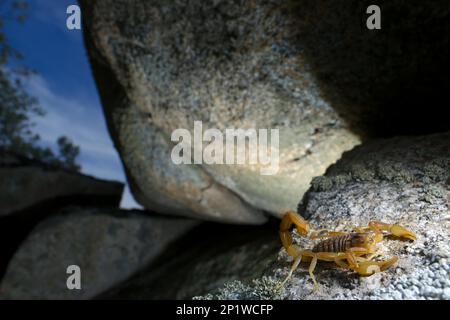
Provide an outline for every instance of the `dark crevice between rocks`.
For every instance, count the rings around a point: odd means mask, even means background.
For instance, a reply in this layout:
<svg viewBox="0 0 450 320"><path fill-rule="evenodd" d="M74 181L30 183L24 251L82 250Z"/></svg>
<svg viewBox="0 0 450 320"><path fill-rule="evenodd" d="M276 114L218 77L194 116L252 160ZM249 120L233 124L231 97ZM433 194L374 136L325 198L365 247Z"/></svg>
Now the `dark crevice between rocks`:
<svg viewBox="0 0 450 320"><path fill-rule="evenodd" d="M450 131L450 121L447 108L450 103L450 79L448 75L450 68L450 43L448 35L450 31L450 8L447 1L392 0L376 2L381 9L381 30L368 30L366 26L367 8L373 2L366 0L335 1L320 0L316 1L290 1L283 6L290 17L293 36L289 40L299 51L304 52L305 56L320 84L326 98L351 127L355 132L367 137L389 137L397 135L414 135Z"/></svg>
<svg viewBox="0 0 450 320"><path fill-rule="evenodd" d="M25 239L38 223L53 215L60 214L60 210L67 206L87 207L91 206L100 207L106 207L117 208L120 201L117 196L111 195L97 195L93 196L79 195L71 195L44 200L37 204L25 209L0 218L0 253L0 280L2 279L7 269L10 260Z"/></svg>

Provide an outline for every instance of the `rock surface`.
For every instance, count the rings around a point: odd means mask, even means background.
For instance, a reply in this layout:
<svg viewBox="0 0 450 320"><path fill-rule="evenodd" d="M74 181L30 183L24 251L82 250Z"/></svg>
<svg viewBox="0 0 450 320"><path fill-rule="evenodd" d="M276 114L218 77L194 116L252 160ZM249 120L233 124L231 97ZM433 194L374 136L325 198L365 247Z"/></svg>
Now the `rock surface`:
<svg viewBox="0 0 450 320"><path fill-rule="evenodd" d="M17 213L21 214L26 210L31 210L34 208L45 207L47 202L52 202L55 206L57 202L61 205L66 205L72 203L90 203L100 205L118 206L121 200L124 186L121 182L101 180L88 176L60 169L52 168L36 161L26 159L14 154L2 152L0 166L0 217L5 217Z"/></svg>
<svg viewBox="0 0 450 320"><path fill-rule="evenodd" d="M363 278L327 263L318 263L315 274L320 286L318 291L312 292L313 285L305 264L301 264L283 290L277 290L277 286L287 275L291 262L284 249L279 250L279 240L272 237L256 238L255 248L267 247L267 251L261 250L256 257L249 254L248 258L233 260L242 252L237 248L227 254L226 261L233 261L245 268L245 275L234 274L221 286L207 294L210 287L197 288L196 299L450 299L450 187L450 133L416 137L404 137L372 141L344 154L343 158L330 168L324 176L315 178L299 209L315 229L350 230L355 226L364 226L371 220L379 220L389 223L398 223L414 231L419 238L414 242L386 238L380 245L380 251L388 257L395 255L399 257L399 263L384 272ZM208 270L197 273L188 268L189 276L199 280L203 274L211 275L224 256L220 255L196 262L200 265L209 266ZM307 239L294 235L294 239L301 247L308 248L313 245ZM239 266L234 266L234 270L239 270ZM209 280L214 282L214 276Z"/></svg>
<svg viewBox="0 0 450 320"><path fill-rule="evenodd" d="M8 269L0 285L0 299L87 299L92 298L124 280L148 264L166 249L169 243L186 232L198 223L192 220L150 216L146 213L142 213L117 209L79 208L71 207L41 222L31 233L23 243L10 262ZM81 269L81 290L68 290L66 286L67 277L66 270L69 265L78 265Z"/></svg>

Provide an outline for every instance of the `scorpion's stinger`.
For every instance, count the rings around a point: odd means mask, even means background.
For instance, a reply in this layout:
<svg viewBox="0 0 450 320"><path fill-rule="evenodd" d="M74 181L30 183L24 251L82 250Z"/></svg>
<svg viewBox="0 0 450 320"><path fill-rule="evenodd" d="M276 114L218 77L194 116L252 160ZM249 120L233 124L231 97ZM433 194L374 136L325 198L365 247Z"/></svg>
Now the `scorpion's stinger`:
<svg viewBox="0 0 450 320"><path fill-rule="evenodd" d="M297 213L293 211L288 211L284 215L280 225L280 231L284 232L282 231L288 232L292 226L294 224L297 230L300 235L307 236L310 230L310 227L308 222L301 216Z"/></svg>

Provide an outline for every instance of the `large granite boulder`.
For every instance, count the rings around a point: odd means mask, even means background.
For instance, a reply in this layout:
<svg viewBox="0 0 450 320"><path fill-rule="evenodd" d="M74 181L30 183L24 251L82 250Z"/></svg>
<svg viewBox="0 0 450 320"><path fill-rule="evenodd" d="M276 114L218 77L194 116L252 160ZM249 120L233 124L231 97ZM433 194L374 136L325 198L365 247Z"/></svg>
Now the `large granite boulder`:
<svg viewBox="0 0 450 320"><path fill-rule="evenodd" d="M120 283L149 264L165 250L170 243L199 223L191 220L157 216L152 216L148 213L107 208L69 207L62 210L57 214L42 221L28 236L14 255L0 284L0 299L87 299L92 298ZM81 272L81 289L68 290L67 280L71 273L67 274L67 268L72 265L80 266Z"/></svg>
<svg viewBox="0 0 450 320"><path fill-rule="evenodd" d="M241 6L229 1L204 2L122 1L80 1L83 9L85 39L112 137L125 165L133 193L138 201L146 207L160 212L186 214L212 220L240 223L261 223L265 221L262 210L277 214L295 205L313 176L320 174L346 150L358 143L360 139L349 130L324 97L314 80L307 64L302 62L301 50L282 40L283 36L290 37L285 14L269 3L261 3L255 7L249 2L243 2ZM216 128L222 131L228 128L280 129L279 172L273 175L261 175L258 166L246 165L175 165L171 160L171 152L175 143L171 141L171 133L178 128L184 128L192 132L196 120L202 121L203 129Z"/></svg>
<svg viewBox="0 0 450 320"><path fill-rule="evenodd" d="M171 1L81 0L86 44L112 137L124 163L133 193L142 206L161 212L184 214L219 221L243 223L261 223L265 220L262 210L278 216L284 211L295 206L314 176L320 175L347 150L359 143L360 135L426 132L448 128L448 121L441 117L449 100L448 57L450 46L445 37L450 29L450 8L445 4L434 4L418 1L397 0L382 4L382 30L369 30L364 26L370 1L351 0L344 3L337 1ZM257 165L175 165L169 156L175 143L171 141L171 133L179 127L192 131L196 120L202 122L204 128L279 129L279 171L272 175L261 175ZM423 113L423 104L427 104L427 113Z"/></svg>

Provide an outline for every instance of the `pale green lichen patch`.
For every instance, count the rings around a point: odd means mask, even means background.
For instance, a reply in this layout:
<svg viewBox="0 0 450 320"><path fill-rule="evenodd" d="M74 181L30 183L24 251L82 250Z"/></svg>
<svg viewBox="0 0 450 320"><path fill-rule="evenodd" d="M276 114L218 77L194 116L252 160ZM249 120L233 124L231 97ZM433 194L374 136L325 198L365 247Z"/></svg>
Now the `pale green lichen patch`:
<svg viewBox="0 0 450 320"><path fill-rule="evenodd" d="M247 283L244 283L238 280L228 282L215 293L210 293L203 296L194 297L195 300L272 300L281 298L280 294L283 289L279 287L280 282L269 276L264 276L260 278L254 279Z"/></svg>

